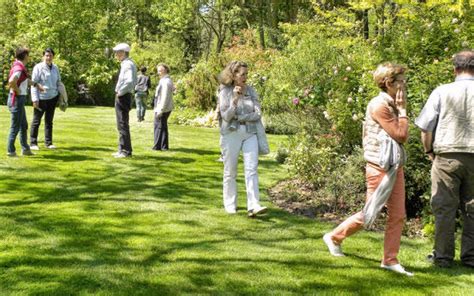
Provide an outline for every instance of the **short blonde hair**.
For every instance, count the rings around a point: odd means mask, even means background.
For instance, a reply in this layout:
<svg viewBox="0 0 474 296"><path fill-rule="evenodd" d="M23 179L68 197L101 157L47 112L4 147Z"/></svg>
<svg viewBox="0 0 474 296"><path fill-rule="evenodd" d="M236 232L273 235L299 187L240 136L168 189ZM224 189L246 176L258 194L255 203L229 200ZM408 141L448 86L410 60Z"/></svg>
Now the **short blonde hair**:
<svg viewBox="0 0 474 296"><path fill-rule="evenodd" d="M405 66L396 64L389 62L381 64L380 64L374 72L373 74L374 80L378 87L383 90L386 91L386 83L387 81L392 82L396 79L396 76L403 74L404 74L407 69Z"/></svg>
<svg viewBox="0 0 474 296"><path fill-rule="evenodd" d="M240 70L241 67L249 68L247 64L241 61L231 61L218 76L219 83L228 86L232 85L234 82L234 78L235 74Z"/></svg>

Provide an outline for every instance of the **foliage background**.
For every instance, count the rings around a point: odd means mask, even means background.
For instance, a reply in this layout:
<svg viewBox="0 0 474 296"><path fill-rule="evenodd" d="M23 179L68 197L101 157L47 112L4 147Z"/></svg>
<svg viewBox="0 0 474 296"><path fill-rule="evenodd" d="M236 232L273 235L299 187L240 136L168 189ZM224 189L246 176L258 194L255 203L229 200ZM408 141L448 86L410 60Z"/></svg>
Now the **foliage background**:
<svg viewBox="0 0 474 296"><path fill-rule="evenodd" d="M80 104L91 103L76 92L78 84L87 84L94 103L100 105L113 105L113 86L118 70L111 48L118 42L129 42L133 48L131 55L138 65L147 65L152 74L158 62L166 62L171 66L173 78L177 85L176 98L178 108L172 119L176 122L209 125L213 124L210 111L215 108L218 73L229 60L238 59L248 62L250 66L249 82L255 86L262 100L268 132L291 134L288 141L280 147L292 176L310 183L325 192L358 200L364 200L363 174L351 174L338 178L346 167L359 167L363 173L363 162L359 161L362 122L366 104L378 91L372 81L371 72L380 62L393 61L408 66L409 116L414 121L432 89L453 80L451 57L462 48L473 48L474 32L473 0L406 0L402 1L380 0L351 1L325 0L197 0L104 0L92 1L34 0L12 1L0 0L1 18L0 44L2 57L3 103L6 97L5 83L14 48L19 45L25 45L32 49L32 64L39 61L44 47L53 47L57 53L55 61L59 66L73 102ZM412 125L408 148L410 160L406 168L408 217L424 217L426 223L430 223L429 206L429 164L422 152L419 140L419 131ZM155 75L152 79L155 85L158 79Z"/></svg>

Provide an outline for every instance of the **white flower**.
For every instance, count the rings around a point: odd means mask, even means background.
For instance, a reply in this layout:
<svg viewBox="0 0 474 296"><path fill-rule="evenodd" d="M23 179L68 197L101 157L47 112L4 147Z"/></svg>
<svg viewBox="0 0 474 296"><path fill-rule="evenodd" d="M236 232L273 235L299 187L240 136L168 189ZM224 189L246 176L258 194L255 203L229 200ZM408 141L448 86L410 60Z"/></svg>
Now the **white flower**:
<svg viewBox="0 0 474 296"><path fill-rule="evenodd" d="M361 93L364 91L363 87L359 87L358 92Z"/></svg>
<svg viewBox="0 0 474 296"><path fill-rule="evenodd" d="M460 29L458 28L457 27L454 31L454 33L458 34L459 32L460 34Z"/></svg>
<svg viewBox="0 0 474 296"><path fill-rule="evenodd" d="M468 47L469 46L469 42L467 41L463 41L462 43L462 47Z"/></svg>
<svg viewBox="0 0 474 296"><path fill-rule="evenodd" d="M459 20L457 18L453 18L451 23L454 24L458 23Z"/></svg>
<svg viewBox="0 0 474 296"><path fill-rule="evenodd" d="M338 70L336 70L338 69L334 70L334 75L337 75L338 74Z"/></svg>
<svg viewBox="0 0 474 296"><path fill-rule="evenodd" d="M409 31L407 31L403 33L405 34L403 35L408 36L410 34Z"/></svg>
<svg viewBox="0 0 474 296"><path fill-rule="evenodd" d="M436 64L440 63L439 62L439 60L438 59L434 59L433 63Z"/></svg>
<svg viewBox="0 0 474 296"><path fill-rule="evenodd" d="M347 68L346 66L346 71L348 71L348 72L352 70L352 69L349 65Z"/></svg>
<svg viewBox="0 0 474 296"><path fill-rule="evenodd" d="M348 104L353 103L353 98L352 97L348 97L347 100L347 102L350 103Z"/></svg>
<svg viewBox="0 0 474 296"><path fill-rule="evenodd" d="M353 114L352 118L355 122L356 121L359 119L357 114Z"/></svg>
<svg viewBox="0 0 474 296"><path fill-rule="evenodd" d="M447 46L444 50L445 52L449 51L449 48Z"/></svg>
<svg viewBox="0 0 474 296"><path fill-rule="evenodd" d="M328 120L330 119L330 116L328 112L326 111L323 112L324 117Z"/></svg>
<svg viewBox="0 0 474 296"><path fill-rule="evenodd" d="M432 22L428 24L427 25L427 26L430 30L432 28L433 24L433 22Z"/></svg>

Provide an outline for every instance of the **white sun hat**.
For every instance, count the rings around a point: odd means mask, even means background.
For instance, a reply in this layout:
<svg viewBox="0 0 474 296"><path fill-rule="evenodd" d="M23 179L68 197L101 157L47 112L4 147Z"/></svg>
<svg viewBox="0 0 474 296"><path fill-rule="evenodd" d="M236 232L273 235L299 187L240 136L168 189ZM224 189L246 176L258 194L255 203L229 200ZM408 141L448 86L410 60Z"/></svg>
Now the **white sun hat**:
<svg viewBox="0 0 474 296"><path fill-rule="evenodd" d="M131 49L129 45L125 43L120 43L116 45L113 49L115 51L121 51L130 52Z"/></svg>

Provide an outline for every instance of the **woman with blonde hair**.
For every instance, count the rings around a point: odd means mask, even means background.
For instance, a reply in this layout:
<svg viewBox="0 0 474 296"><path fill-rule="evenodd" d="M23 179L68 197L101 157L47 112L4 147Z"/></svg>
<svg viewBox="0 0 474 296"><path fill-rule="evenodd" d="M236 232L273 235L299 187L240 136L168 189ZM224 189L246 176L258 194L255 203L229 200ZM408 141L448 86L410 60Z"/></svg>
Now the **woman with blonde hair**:
<svg viewBox="0 0 474 296"><path fill-rule="evenodd" d="M410 276L414 275L405 270L400 264L397 258L405 216L405 186L403 166L404 156L402 144L408 140L408 119L406 113L406 90L405 67L390 63L386 63L378 66L374 73L374 79L381 92L369 102L366 113L363 138L364 157L367 162L366 169L367 192L366 205L363 210L351 216L330 232L324 235L323 239L333 256L344 256L341 245L344 240L372 222L368 222L369 217L373 221L375 215L366 215L372 205L379 203L379 210L385 205L388 211L384 241L384 254L381 267L385 269ZM385 156L387 144L388 143L400 151L396 164L392 165L382 160L390 155ZM385 195L385 199L380 200L380 195Z"/></svg>
<svg viewBox="0 0 474 296"><path fill-rule="evenodd" d="M219 103L222 122L220 129L221 137L221 147L224 161L223 184L223 198L225 211L230 214L235 214L237 210L237 183L236 183L238 159L241 151L243 152L243 156L245 171L245 180L247 196L247 208L249 217L253 217L266 211L267 207L262 207L259 202L258 159L259 152L257 136L257 123L261 118L261 107L258 100L258 96L254 88L246 84L248 72L248 65L240 61L232 61L225 68L219 76L219 81L222 86L219 92Z"/></svg>

